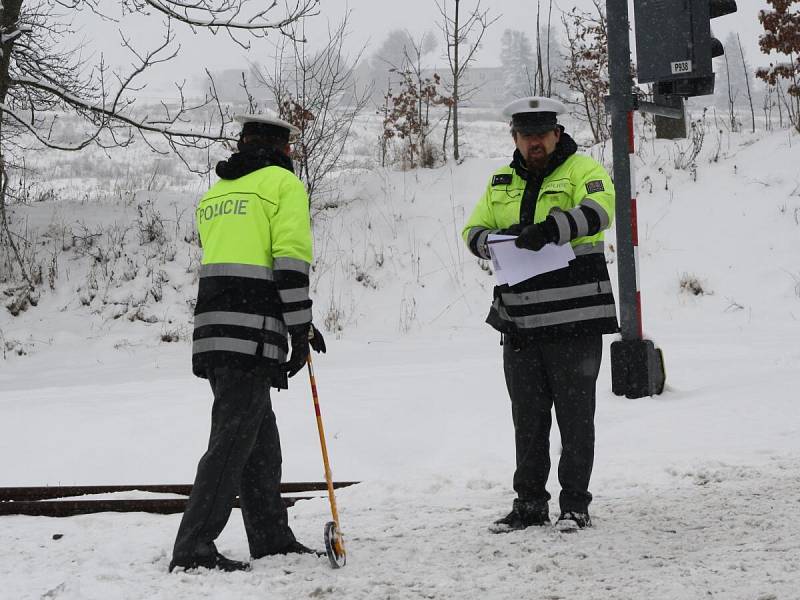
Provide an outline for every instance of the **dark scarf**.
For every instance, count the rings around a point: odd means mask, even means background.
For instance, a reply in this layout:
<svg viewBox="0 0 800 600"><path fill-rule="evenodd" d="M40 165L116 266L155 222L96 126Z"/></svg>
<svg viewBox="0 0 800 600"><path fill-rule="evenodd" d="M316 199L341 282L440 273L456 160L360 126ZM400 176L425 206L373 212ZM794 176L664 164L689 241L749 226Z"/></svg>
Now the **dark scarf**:
<svg viewBox="0 0 800 600"><path fill-rule="evenodd" d="M240 143L238 147L238 152L233 154L228 160L217 163L216 168L216 173L220 178L228 180L236 179L262 168L274 165L294 172L291 158L278 149L252 144L247 145Z"/></svg>
<svg viewBox="0 0 800 600"><path fill-rule="evenodd" d="M544 179L571 156L577 152L578 147L572 137L565 133L562 127L561 135L554 151L550 156L546 167L540 171L529 171L519 150L515 150L512 161L510 165L520 177L527 181L520 207L520 224L525 225L533 223L537 199Z"/></svg>

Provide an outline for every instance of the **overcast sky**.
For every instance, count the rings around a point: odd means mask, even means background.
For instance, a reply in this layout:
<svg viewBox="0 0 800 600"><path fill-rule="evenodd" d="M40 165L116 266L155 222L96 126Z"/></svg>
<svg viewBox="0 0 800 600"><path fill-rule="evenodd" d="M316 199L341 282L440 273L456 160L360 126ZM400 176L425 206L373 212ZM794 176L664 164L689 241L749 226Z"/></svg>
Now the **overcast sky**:
<svg viewBox="0 0 800 600"><path fill-rule="evenodd" d="M399 1L371 0L322 0L322 15L316 19L321 28L326 19L337 20L348 5L351 9L352 39L353 44L371 42L371 46L377 47L391 29L406 29L419 34L428 29L439 33L438 24L440 17L434 0L405 0ZM534 39L536 23L536 0L482 0L481 7L489 9L489 15L500 17L487 33L478 61L483 66L499 66L500 38L505 29L527 30ZM757 19L758 11L767 7L766 0L737 0L738 9L736 13L713 20L714 35L723 41L730 31L740 34L747 58L751 63L765 62L756 56L759 52L757 38L762 29ZM576 6L589 10L593 6L590 0L556 0L553 4L552 22L560 29L560 15ZM461 14L475 6L475 2L471 0L461 0ZM543 21L546 21L547 0L542 0ZM628 1L631 21L633 17L632 1Z"/></svg>
<svg viewBox="0 0 800 600"><path fill-rule="evenodd" d="M321 0L321 15L308 20L306 33L312 47L327 37L328 23L337 24L348 7L351 12L348 46L353 55L366 43L366 56L373 54L391 30L406 29L417 37L426 31L433 31L439 39L437 52L430 56L430 63L444 65L443 44L438 25L440 16L434 0ZM247 69L248 61L267 62L271 54L270 43L257 42L251 51L246 52L221 35L214 37L201 34L183 38L184 51L180 60L172 64L173 69L177 68L178 76L192 80L202 73L204 67L214 70L229 68ZM500 40L504 29L526 30L533 40L535 36L536 2L532 0L483 1L481 6L489 9L489 16L499 18L487 32L475 64L479 66L498 66L500 62ZM713 20L714 35L723 41L730 32L740 34L746 57L752 65L767 64L770 59L758 51L758 35L763 31L757 19L758 11L767 7L766 0L737 0L738 8L737 13ZM554 4L552 21L560 29L560 14L576 6L587 9L592 7L591 0L557 0ZM153 34L152 19L144 26L139 27L133 19L126 18L126 27L133 25L138 43L145 43ZM105 52L117 63L120 59L118 37L106 37ZM476 5L474 0L462 0L462 15ZM633 17L632 0L629 0L631 20ZM547 0L542 0L543 11L546 11Z"/></svg>

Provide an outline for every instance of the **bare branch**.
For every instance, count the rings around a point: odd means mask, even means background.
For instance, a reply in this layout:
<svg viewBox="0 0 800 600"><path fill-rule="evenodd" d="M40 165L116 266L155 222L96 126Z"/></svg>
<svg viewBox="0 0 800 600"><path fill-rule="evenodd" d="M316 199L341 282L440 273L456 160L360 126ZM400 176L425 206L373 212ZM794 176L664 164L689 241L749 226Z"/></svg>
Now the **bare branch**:
<svg viewBox="0 0 800 600"><path fill-rule="evenodd" d="M328 31L328 43L313 55L308 53L296 34L287 36L277 48L272 72L252 64L251 70L256 80L270 91L280 116L298 127L301 132L295 141L292 154L297 172L306 185L312 204L321 195L327 193L326 180L339 163L355 119L367 103L371 89L357 89L355 78L355 66L361 59L363 48L352 59L344 54L344 44L348 34L348 12L339 24Z"/></svg>
<svg viewBox="0 0 800 600"><path fill-rule="evenodd" d="M601 0L592 0L595 11L591 13L574 8L568 13L563 14L561 19L566 36L566 63L560 73L561 80L572 93L562 97L565 103L581 108L574 114L577 119L585 122L589 125L595 144L610 138L610 129L605 108L605 97L609 91L607 36L605 10Z"/></svg>
<svg viewBox="0 0 800 600"><path fill-rule="evenodd" d="M288 7L285 15L275 20L269 19L269 14L279 3L275 0L266 5L262 2L246 0L225 0L221 1L199 0L184 2L169 0L144 0L145 4L171 18L194 27L207 28L214 30L221 29L230 34L235 30L245 30L258 37L264 37L269 30L277 30L286 35L294 36L294 32L289 32L288 28L296 21L302 18L318 14L319 0L297 0L292 8ZM139 3L131 2L131 5Z"/></svg>
<svg viewBox="0 0 800 600"><path fill-rule="evenodd" d="M447 0L434 0L441 17L440 27L445 39L446 54L450 70L451 79L450 83L452 92L451 101L453 144L453 159L459 160L459 130L458 113L459 103L461 99L460 80L474 59L487 28L499 19L499 15L491 20L488 16L489 9L481 10L481 0L477 1L472 11L468 13L465 21L460 20L460 0L453 0L453 9L451 13L447 9ZM466 50L466 55L459 54L463 45Z"/></svg>

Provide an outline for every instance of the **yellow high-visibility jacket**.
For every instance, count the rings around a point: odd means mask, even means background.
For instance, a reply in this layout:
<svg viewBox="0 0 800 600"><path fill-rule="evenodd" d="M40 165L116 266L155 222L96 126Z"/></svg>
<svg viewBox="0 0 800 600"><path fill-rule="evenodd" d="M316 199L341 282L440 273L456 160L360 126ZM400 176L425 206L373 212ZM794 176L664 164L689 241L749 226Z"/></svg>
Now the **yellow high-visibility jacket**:
<svg viewBox="0 0 800 600"><path fill-rule="evenodd" d="M288 169L271 164L238 178L218 181L202 198L194 212L203 252L195 314L193 341L193 372L205 378L210 367L235 365L246 369L259 365L273 367L271 381L274 387L285 387L285 379L275 367L286 360L288 349L287 334L296 328L308 328L311 321L311 301L309 297L309 272L312 259L312 242L308 197L302 182Z"/></svg>
<svg viewBox="0 0 800 600"><path fill-rule="evenodd" d="M568 134L563 134L544 177L529 174L518 152L511 164L495 171L462 231L463 238L472 253L481 258L489 259L486 241L488 235L516 224L540 223L552 215L558 227L558 244L570 243L577 256L568 267L537 276L512 286L495 286L494 299L487 322L501 332L521 338L548 340L570 335L617 332L618 328L615 305L604 254L604 232L612 222L614 213L614 187L608 174L602 166L589 156L576 153L577 147Z"/></svg>

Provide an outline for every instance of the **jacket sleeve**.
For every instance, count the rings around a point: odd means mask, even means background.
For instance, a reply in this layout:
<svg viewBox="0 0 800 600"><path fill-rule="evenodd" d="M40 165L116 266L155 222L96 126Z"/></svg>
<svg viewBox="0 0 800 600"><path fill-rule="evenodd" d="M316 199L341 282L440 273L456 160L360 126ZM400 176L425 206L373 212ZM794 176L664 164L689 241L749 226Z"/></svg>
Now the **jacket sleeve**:
<svg viewBox="0 0 800 600"><path fill-rule="evenodd" d="M491 209L490 197L491 187L487 186L462 231L462 237L471 253L480 258L485 259L489 259L490 257L486 243L486 239L490 233L495 233L499 230L493 213Z"/></svg>
<svg viewBox="0 0 800 600"><path fill-rule="evenodd" d="M555 210L547 217L553 219L558 231L557 244L561 245L577 238L591 237L608 228L612 222L615 209L615 193L612 181L604 167L587 156L585 164L575 171L573 178L577 203L575 207L567 211Z"/></svg>
<svg viewBox="0 0 800 600"><path fill-rule="evenodd" d="M301 181L292 175L281 182L278 208L270 223L274 278L282 304L283 318L290 332L307 329L312 319L312 302L309 296L309 276L312 257L312 239L308 196Z"/></svg>

